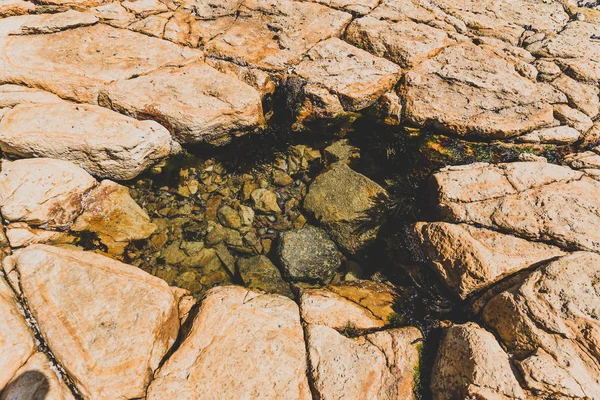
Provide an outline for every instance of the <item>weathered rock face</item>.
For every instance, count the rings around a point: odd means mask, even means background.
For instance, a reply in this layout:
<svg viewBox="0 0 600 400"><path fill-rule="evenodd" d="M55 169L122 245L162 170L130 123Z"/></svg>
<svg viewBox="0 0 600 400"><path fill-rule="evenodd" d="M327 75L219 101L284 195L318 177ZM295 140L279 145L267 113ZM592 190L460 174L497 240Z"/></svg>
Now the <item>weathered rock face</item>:
<svg viewBox="0 0 600 400"><path fill-rule="evenodd" d="M434 175L433 182L436 187L440 211L445 218L453 222L463 222L500 230L529 239L550 242L566 249L575 249L600 251L600 242L596 227L600 220L597 200L600 193L600 183L582 172L565 167L546 163L524 162L496 165L480 164L445 168Z"/></svg>
<svg viewBox="0 0 600 400"><path fill-rule="evenodd" d="M455 399L477 398L494 399L526 399L525 394L521 388L511 368L509 358L491 333L481 328L476 323L467 323L463 325L456 325L447 329L439 347L433 371L431 386L434 400Z"/></svg>
<svg viewBox="0 0 600 400"><path fill-rule="evenodd" d="M35 352L36 346L33 335L20 311L14 293L0 274L0 354L3 354L0 358L0 388L4 388L9 381L13 378L19 369L29 358Z"/></svg>
<svg viewBox="0 0 600 400"><path fill-rule="evenodd" d="M569 126L557 126L559 127L543 128L518 137L516 140L520 142L531 143L567 144L575 143L581 137L581 133L576 129Z"/></svg>
<svg viewBox="0 0 600 400"><path fill-rule="evenodd" d="M307 335L311 374L314 382L315 390L319 399L332 399L339 398L340 394L355 399L413 399L414 374L419 362L418 344L412 343L422 336L416 328L403 328L377 332L356 338L347 338L328 326L310 324L307 328Z"/></svg>
<svg viewBox="0 0 600 400"><path fill-rule="evenodd" d="M97 183L95 179L86 172L69 162L64 161L40 158L14 161L2 161L0 175L0 212L5 220L11 222L25 222L32 226L43 226L49 228L67 228L83 208L83 199Z"/></svg>
<svg viewBox="0 0 600 400"><path fill-rule="evenodd" d="M47 157L70 161L82 167L92 174L97 176L120 180L132 179L151 165L177 151L180 147L173 142L168 131L157 123L149 121L139 121L97 106L70 103L65 101L57 101L47 104L25 104L19 105L4 113L0 125L0 147L4 153L20 157Z"/></svg>
<svg viewBox="0 0 600 400"><path fill-rule="evenodd" d="M417 223L414 227L415 234L428 260L448 287L463 299L475 291L484 289L493 283L505 277L523 269L564 254L558 247L532 242L510 235L500 233L489 229L479 228L464 224L453 224L441 222L433 223Z"/></svg>
<svg viewBox="0 0 600 400"><path fill-rule="evenodd" d="M63 101L59 97L46 91L15 85L8 85L0 85L0 108L12 108L21 104L44 104ZM5 112L8 110L2 110Z"/></svg>
<svg viewBox="0 0 600 400"><path fill-rule="evenodd" d="M389 61L373 56L365 51L352 46L337 38L332 38L321 42L312 48L307 54L304 60L295 68L295 72L300 76L311 82L322 86L337 95L342 105L346 111L354 111L363 109L371 105L382 95L393 87L399 77L399 67Z"/></svg>
<svg viewBox="0 0 600 400"><path fill-rule="evenodd" d="M208 55L234 60L242 64L246 63L267 70L282 70L287 66L297 62L312 47L322 40L339 35L352 18L350 14L332 9L318 4L285 0L269 0L265 1L247 0L239 8L235 2L229 2L234 10L237 9L238 14L226 16L217 20L221 28L206 45L205 50Z"/></svg>
<svg viewBox="0 0 600 400"><path fill-rule="evenodd" d="M100 89L105 85L113 81L144 75L166 64L180 64L192 59L202 59L200 52L180 47L172 43L125 30L120 30L101 24L49 34L12 36L0 38L0 47L4 55L0 59L0 82L24 84L28 86L43 88L62 97L86 103L96 103ZM6 21L0 21L0 25Z"/></svg>
<svg viewBox="0 0 600 400"><path fill-rule="evenodd" d="M256 90L237 79L222 73L203 63L193 63L180 68L163 68L149 74L126 80L118 81L106 88L101 97L101 104L135 117L156 120L168 128L180 142L191 143L199 143L224 144L231 140L232 135L240 135L261 125L264 121L260 96Z"/></svg>
<svg viewBox="0 0 600 400"><path fill-rule="evenodd" d="M405 77L406 86L402 89L405 103L404 112L409 121L418 125L431 125L459 135L465 135L489 138L505 138L515 136L551 124L554 120L552 107L542 101L542 94L535 83L519 74L515 63L511 58L501 56L488 47L467 42L445 48L441 53L410 70Z"/></svg>
<svg viewBox="0 0 600 400"><path fill-rule="evenodd" d="M291 300L282 296L259 294L237 286L226 286L212 289L203 300L190 332L178 349L159 370L147 393L147 399L184 398L273 398L310 399L311 395L306 375L306 356L302 330L297 305Z"/></svg>
<svg viewBox="0 0 600 400"><path fill-rule="evenodd" d="M16 271L18 275L18 286L45 340L55 357L65 369L83 395L90 399L111 398L134 398L143 397L153 372L175 340L179 328L178 305L172 290L165 282L136 268L93 253L68 250L42 245L34 245L16 252L3 261L4 272Z"/></svg>
<svg viewBox="0 0 600 400"><path fill-rule="evenodd" d="M484 308L482 315L485 324L494 330L517 364L526 388L542 397L553 398L596 398L600 396L600 365L598 351L598 339L600 335L598 320L600 300L600 255L584 252L579 252L561 258L535 271L519 283L491 299Z"/></svg>
<svg viewBox="0 0 600 400"><path fill-rule="evenodd" d="M384 189L368 178L354 171L344 163L334 163L328 171L320 175L314 180L304 201L304 208L315 216L331 236L336 243L351 253L356 253L375 239L380 226L361 228L361 220L371 208L378 197L387 195Z"/></svg>
<svg viewBox="0 0 600 400"><path fill-rule="evenodd" d="M336 247L327 234L322 229L311 226L306 226L300 229L286 232L281 235L277 251L281 265L285 274L289 279L297 281L318 281L325 282L329 281L341 264L341 259Z"/></svg>

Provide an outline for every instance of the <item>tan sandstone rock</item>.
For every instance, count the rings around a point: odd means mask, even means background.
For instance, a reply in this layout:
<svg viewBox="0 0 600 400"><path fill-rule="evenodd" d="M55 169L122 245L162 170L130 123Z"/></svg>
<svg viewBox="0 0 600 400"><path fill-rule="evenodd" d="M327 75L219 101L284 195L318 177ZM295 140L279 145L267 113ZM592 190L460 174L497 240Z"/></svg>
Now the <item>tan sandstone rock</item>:
<svg viewBox="0 0 600 400"><path fill-rule="evenodd" d="M21 157L46 157L71 161L96 176L120 180L133 179L151 165L178 151L179 147L172 139L168 131L154 121L138 121L98 106L56 101L48 104L21 104L6 112L0 122L0 147L5 154Z"/></svg>
<svg viewBox="0 0 600 400"><path fill-rule="evenodd" d="M83 208L83 199L97 183L93 177L70 162L43 158L12 161L2 161L0 175L0 212L5 220L12 222L25 222L32 226L43 226L44 228L57 229L67 228L81 212Z"/></svg>
<svg viewBox="0 0 600 400"><path fill-rule="evenodd" d="M310 0L310 1L322 4L335 9L339 9L361 15L366 14L379 4L378 0L316 0Z"/></svg>
<svg viewBox="0 0 600 400"><path fill-rule="evenodd" d="M521 388L511 368L509 357L500 346L493 335L476 324L471 322L461 325L455 325L447 329L439 347L433 371L431 386L434 400L457 399L469 399L473 398L505 400L514 399L526 399L525 394Z"/></svg>
<svg viewBox="0 0 600 400"><path fill-rule="evenodd" d="M244 288L235 286L222 286L209 291L201 304L190 331L183 343L159 370L148 391L147 400L198 398L214 399L227 398L263 398L310 399L311 395L306 375L306 356L303 334L297 307L293 301L282 296L255 293Z"/></svg>
<svg viewBox="0 0 600 400"><path fill-rule="evenodd" d="M488 48L479 46L468 42L446 48L438 55L422 63L408 72L405 77L404 98L405 102L404 113L410 122L423 126L429 125L463 136L467 135L488 138L505 138L518 135L534 129L550 125L554 120L552 106L542 102L542 93L533 82L519 74L516 69L517 65L509 58L500 56Z"/></svg>
<svg viewBox="0 0 600 400"><path fill-rule="evenodd" d="M597 320L600 310L600 255L584 252L579 252L561 258L535 271L525 279L491 299L483 310L483 319L486 325L493 329L514 359L526 388L545 398L564 398L591 399L600 397L600 364L597 347L600 342L600 325Z"/></svg>
<svg viewBox="0 0 600 400"><path fill-rule="evenodd" d="M116 82L108 87L102 96L101 103L118 111L143 119L155 119L172 132L178 141L188 143L199 143L224 144L231 140L232 136L238 136L260 126L264 121L260 96L256 90L239 80L223 73L203 63L193 63L180 68L163 68L149 74L132 79Z"/></svg>
<svg viewBox="0 0 600 400"><path fill-rule="evenodd" d="M39 14L25 15L7 18L0 23L0 36L16 35L53 33L68 29L92 25L99 21L92 13L69 10L64 12L52 14Z"/></svg>
<svg viewBox="0 0 600 400"><path fill-rule="evenodd" d="M570 144L576 142L581 137L581 133L573 127L563 125L563 126L539 129L516 138L517 141L527 143L538 143L563 144Z"/></svg>
<svg viewBox="0 0 600 400"><path fill-rule="evenodd" d="M35 341L33 335L28 326L22 313L19 308L15 295L0 273L0 355L0 389L5 387L8 382L14 377L16 373L35 351L36 347Z"/></svg>
<svg viewBox="0 0 600 400"><path fill-rule="evenodd" d="M84 397L94 399L143 397L153 372L175 340L179 328L178 305L172 290L165 282L133 267L94 253L61 249L43 245L34 245L16 252L3 261L4 272L13 271L18 272L19 287L44 339L57 360L64 368Z"/></svg>
<svg viewBox="0 0 600 400"><path fill-rule="evenodd" d="M0 80L5 83L16 83L45 89L62 97L82 102L96 103L99 91L105 85L113 81L146 74L162 66L169 64L181 64L192 59L202 59L202 53L198 51L176 45L172 43L125 30L116 29L103 24L96 25L47 34L12 36L0 38L0 48L3 55L0 59ZM0 30L5 22L0 19Z"/></svg>
<svg viewBox="0 0 600 400"><path fill-rule="evenodd" d="M487 229L479 228L464 224L452 224L441 222L432 223L417 223L413 228L428 260L448 287L462 299L474 292L483 289L507 276L541 262L565 254L559 248L541 243L530 242L526 240Z"/></svg>
<svg viewBox="0 0 600 400"><path fill-rule="evenodd" d="M476 164L457 167L447 167L434 175L433 182L437 189L437 198L439 210L444 218L452 222L462 222L479 225L513 234L524 238L548 242L568 250L574 249L600 251L600 237L596 228L600 222L600 214L597 200L600 195L600 183L580 171L573 170L567 167L537 162L518 162L498 165Z"/></svg>
<svg viewBox="0 0 600 400"><path fill-rule="evenodd" d="M311 49L303 60L295 69L296 73L310 82L321 85L338 96L345 110L350 111L357 111L372 105L379 97L392 88L399 78L399 66L384 59L375 57L366 52L348 44L337 38L331 38L318 44Z"/></svg>
<svg viewBox="0 0 600 400"><path fill-rule="evenodd" d="M414 375L419 365L418 339L422 336L416 328L409 327L377 332L356 338L347 338L331 328L321 325L309 325L306 329L311 373L317 398L324 400L339 398L342 393L345 398L358 399L414 399Z"/></svg>
<svg viewBox="0 0 600 400"><path fill-rule="evenodd" d="M7 84L9 85L0 85L0 108L12 108L20 104L45 104L55 102L61 102L62 100L57 96L51 93L42 90L34 89L23 86Z"/></svg>

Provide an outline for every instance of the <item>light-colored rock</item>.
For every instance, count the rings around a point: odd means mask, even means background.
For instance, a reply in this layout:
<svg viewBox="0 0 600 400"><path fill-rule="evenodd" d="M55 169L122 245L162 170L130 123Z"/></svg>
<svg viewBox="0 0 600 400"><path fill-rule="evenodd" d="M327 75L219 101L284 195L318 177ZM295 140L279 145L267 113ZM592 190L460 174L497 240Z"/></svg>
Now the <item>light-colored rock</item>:
<svg viewBox="0 0 600 400"><path fill-rule="evenodd" d="M4 388L9 381L15 376L15 374L34 352L36 348L34 337L28 326L17 302L15 295L0 273L0 355L0 388Z"/></svg>
<svg viewBox="0 0 600 400"><path fill-rule="evenodd" d="M281 213L282 211L277 202L277 197L275 193L266 189L261 188L253 190L250 196L256 210L266 213Z"/></svg>
<svg viewBox="0 0 600 400"><path fill-rule="evenodd" d="M597 85L592 86L587 84L581 83L565 75L563 75L551 82L554 87L563 92L567 96L569 103L572 107L577 109L593 119L597 116L600 111L600 100L598 96L599 92Z"/></svg>
<svg viewBox="0 0 600 400"><path fill-rule="evenodd" d="M12 248L25 247L34 244L40 243L56 245L59 244L69 244L74 242L76 238L68 232L57 231L33 228L26 223L19 222L9 224L6 228L6 235Z"/></svg>
<svg viewBox="0 0 600 400"><path fill-rule="evenodd" d="M38 351L15 373L14 377L6 386L0 394L0 400L38 399L49 400L75 400L75 398L66 384L59 378L54 367L46 355Z"/></svg>
<svg viewBox="0 0 600 400"><path fill-rule="evenodd" d="M128 26L128 28L136 32L155 37L162 38L165 30L166 25L169 20L171 13L166 13L164 14L156 15L152 15L145 18L139 21L135 22Z"/></svg>
<svg viewBox="0 0 600 400"><path fill-rule="evenodd" d="M5 18L5 17L16 16L30 13L35 11L36 8L34 3L24 0L2 0L0 3L0 17Z"/></svg>
<svg viewBox="0 0 600 400"><path fill-rule="evenodd" d="M348 42L373 54L390 60L404 68L409 68L436 54L443 48L454 42L445 31L422 23L417 23L410 20L403 20L395 22L375 18L370 15L353 21L346 30L345 38Z"/></svg>
<svg viewBox="0 0 600 400"><path fill-rule="evenodd" d="M462 325L455 325L447 329L439 347L433 371L431 386L434 400L479 398L503 400L516 399L526 399L525 394L521 388L511 368L509 358L491 333L483 329L474 323L470 322Z"/></svg>
<svg viewBox="0 0 600 400"><path fill-rule="evenodd" d="M3 261L4 271L18 271L20 289L45 341L56 358L64 368L84 397L92 399L144 397L153 372L175 340L179 329L178 306L173 292L165 282L146 273L139 269L94 253L62 249L43 245L34 245L16 252Z"/></svg>
<svg viewBox="0 0 600 400"><path fill-rule="evenodd" d="M581 136L580 132L569 126L559 126L557 127L545 128L534 131L516 138L517 141L527 143L536 143L565 144L570 144L576 142Z"/></svg>
<svg viewBox="0 0 600 400"><path fill-rule="evenodd" d="M231 17L224 17L220 19L229 19L224 27L225 31L207 43L205 50L208 55L236 61L242 64L246 63L267 70L282 70L288 66L298 62L309 49L322 40L335 36L339 36L351 19L350 14L313 3L284 0L246 0L238 10L235 20Z"/></svg>
<svg viewBox="0 0 600 400"><path fill-rule="evenodd" d="M302 329L296 304L291 300L282 296L259 294L238 286L222 286L210 290L200 305L200 309L186 338L177 350L158 371L147 393L147 400L199 398L213 399L230 398L262 398L311 399L311 394L306 375L306 355Z"/></svg>
<svg viewBox="0 0 600 400"><path fill-rule="evenodd" d="M438 0L433 3L447 13L461 20L475 35L489 36L504 40L516 46L525 31L525 26L529 25L537 32L558 32L569 22L569 16L558 1L526 0L517 2L510 0L468 0L458 3L452 0Z"/></svg>
<svg viewBox="0 0 600 400"><path fill-rule="evenodd" d="M57 96L48 92L23 86L13 85L0 85L0 108L12 108L20 104L45 104L55 102L61 102L62 100Z"/></svg>
<svg viewBox="0 0 600 400"><path fill-rule="evenodd" d="M0 37L0 48L3 55L0 59L0 81L7 83L16 83L45 89L62 97L82 102L96 103L100 89L105 85L113 81L146 74L166 64L182 64L192 59L202 59L202 52L179 46L172 43L125 30L116 29L103 24L94 25L50 34L28 35Z"/></svg>
<svg viewBox="0 0 600 400"><path fill-rule="evenodd" d="M317 84L336 94L345 110L350 111L355 111L363 109L371 105L382 95L393 87L399 78L399 66L381 58L375 57L366 52L348 44L337 38L332 38L321 42L312 48L303 60L294 70L297 74L312 83Z"/></svg>
<svg viewBox="0 0 600 400"><path fill-rule="evenodd" d="M554 117L562 123L572 127L583 134L586 134L592 127L594 123L592 119L582 112L576 109L572 108L565 104L556 104L553 106L554 112Z"/></svg>
<svg viewBox="0 0 600 400"><path fill-rule="evenodd" d="M487 229L479 228L464 224L452 224L441 222L432 223L417 223L414 227L415 234L428 260L447 286L456 294L463 299L474 292L485 288L507 276L541 262L565 254L559 248L541 243L530 242L526 240Z"/></svg>
<svg viewBox="0 0 600 400"><path fill-rule="evenodd" d="M552 58L565 70L567 74L578 80L596 83L600 80L600 48L597 44L597 40L591 38L595 35L600 35L600 27L596 24L578 21L571 21L558 35L549 35L544 39L529 45L527 49L536 56Z"/></svg>
<svg viewBox="0 0 600 400"><path fill-rule="evenodd" d="M463 222L499 230L529 239L548 242L569 250L574 249L600 251L600 237L596 228L600 221L600 212L597 199L600 195L600 183L578 171L548 163L517 162L497 165L475 164L459 167L448 167L435 174L433 179L437 189L437 198L439 210L444 218L453 222Z"/></svg>
<svg viewBox="0 0 600 400"><path fill-rule="evenodd" d="M64 12L52 14L23 15L4 19L0 22L0 36L33 34L46 34L79 27L92 25L99 21L92 13L69 10Z"/></svg>
<svg viewBox="0 0 600 400"><path fill-rule="evenodd" d="M67 228L82 211L84 203L84 198L97 183L95 179L82 169L67 161L40 158L12 161L2 161L0 175L0 212L5 220L11 222L25 222L32 226L41 226L45 228L56 229Z"/></svg>
<svg viewBox="0 0 600 400"><path fill-rule="evenodd" d="M128 12L121 4L121 2L112 2L107 4L98 6L91 9L90 10L100 21L117 28L125 28L130 25L135 21L135 16Z"/></svg>
<svg viewBox="0 0 600 400"><path fill-rule="evenodd" d="M75 221L71 228L72 232L84 231L96 233L101 242L107 246L110 254L119 254L129 242L148 238L156 229L156 225L152 224L147 214L131 197L127 188L111 181L104 180L86 196L84 211Z"/></svg>
<svg viewBox="0 0 600 400"><path fill-rule="evenodd" d="M168 131L157 123L152 121L138 121L98 106L56 101L48 104L21 104L6 112L0 122L0 148L4 153L19 157L45 157L71 161L96 176L120 180L133 179L151 165L179 150L179 145L174 143Z"/></svg>
<svg viewBox="0 0 600 400"><path fill-rule="evenodd" d="M491 299L483 309L483 322L493 329L513 358L521 373L525 387L545 398L564 398L591 399L600 397L600 364L598 354L600 331L598 320L600 313L600 254L579 252L561 258L535 271L522 281Z"/></svg>
<svg viewBox="0 0 600 400"><path fill-rule="evenodd" d="M533 82L519 74L516 69L517 65L509 58L500 56L486 47L467 42L445 48L441 53L415 67L406 74L403 95L405 103L403 110L409 121L421 126L429 125L462 136L468 135L489 138L506 138L552 124L554 119L551 105L542 102L542 93Z"/></svg>
<svg viewBox="0 0 600 400"><path fill-rule="evenodd" d="M310 1L322 4L335 9L339 9L361 15L366 14L379 4L378 0L316 0L310 0Z"/></svg>
<svg viewBox="0 0 600 400"><path fill-rule="evenodd" d="M415 373L419 364L419 343L414 343L422 336L416 328L410 327L377 332L356 338L347 338L330 327L319 325L309 325L306 329L311 373L317 398L325 400L339 398L342 393L345 398L358 399L413 399Z"/></svg>
<svg viewBox="0 0 600 400"><path fill-rule="evenodd" d="M263 99L267 96L272 94L275 92L276 84L269 74L259 69L241 66L231 62L215 59L207 59L206 63L219 71L228 75L235 77L256 89L260 94Z"/></svg>
<svg viewBox="0 0 600 400"><path fill-rule="evenodd" d="M127 1L120 2L122 6L129 11L135 14L136 16L144 18L152 14L156 14L168 11L167 6L158 0L137 0L131 1L127 0Z"/></svg>
<svg viewBox="0 0 600 400"><path fill-rule="evenodd" d="M354 171L344 163L339 162L332 165L330 169L317 177L311 184L303 205L306 210L315 216L336 243L351 253L355 253L366 246L376 238L379 226L362 229L360 225L361 219L366 217L366 212L370 210L377 198L388 196L383 188L365 176Z"/></svg>
<svg viewBox="0 0 600 400"><path fill-rule="evenodd" d="M170 130L178 141L188 143L199 143L224 144L231 140L232 136L239 136L260 126L264 121L260 96L256 90L237 79L222 73L203 63L193 63L180 68L165 68L133 79L118 81L106 88L102 95L101 103L123 113L144 119L154 119Z"/></svg>
<svg viewBox="0 0 600 400"><path fill-rule="evenodd" d="M564 160L568 166L574 169L581 170L600 170L600 147L596 147L589 151L567 155Z"/></svg>

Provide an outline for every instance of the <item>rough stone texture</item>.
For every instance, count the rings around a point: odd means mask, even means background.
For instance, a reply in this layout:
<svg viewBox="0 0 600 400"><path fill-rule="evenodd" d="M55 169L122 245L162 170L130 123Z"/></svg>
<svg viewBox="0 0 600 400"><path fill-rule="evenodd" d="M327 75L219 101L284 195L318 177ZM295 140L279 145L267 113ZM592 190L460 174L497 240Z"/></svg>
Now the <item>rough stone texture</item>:
<svg viewBox="0 0 600 400"><path fill-rule="evenodd" d="M329 237L326 232L319 228L312 226L306 226L300 229L289 231L282 233L280 237L277 252L281 266L286 277L294 281L316 281L325 282L329 281L341 264L341 259L335 244Z"/></svg>
<svg viewBox="0 0 600 400"><path fill-rule="evenodd" d="M437 198L439 210L444 218L453 222L464 222L507 232L522 237L535 240L549 242L565 249L574 249L600 251L600 237L596 228L600 222L600 212L597 199L600 195L600 183L578 171L566 167L537 162L518 162L506 164L492 165L482 163L456 167L448 167L433 175L433 183L437 189Z"/></svg>
<svg viewBox="0 0 600 400"><path fill-rule="evenodd" d="M136 268L93 253L63 249L42 245L34 245L16 252L3 261L5 273L18 272L18 286L46 342L54 355L72 379L81 393L88 398L136 398L143 397L153 372L175 340L179 328L178 305L173 292L165 282Z"/></svg>
<svg viewBox="0 0 600 400"><path fill-rule="evenodd" d="M564 27L569 19L569 15L564 10L559 1L527 0L518 1L504 0L469 0L458 2L451 0L440 0L434 2L437 7L462 21L474 34L498 38L516 45L525 31L525 26L530 25L535 32L558 32Z"/></svg>
<svg viewBox="0 0 600 400"><path fill-rule="evenodd" d="M565 93L570 106L577 109L585 114L592 119L596 117L600 111L600 100L598 96L599 92L597 86L588 85L577 81L565 75L562 75L551 83L555 88Z"/></svg>
<svg viewBox="0 0 600 400"><path fill-rule="evenodd" d="M275 193L266 189L260 188L251 192L250 196L254 204L254 208L261 212L269 214L276 213L281 213L282 211L277 202L277 197Z"/></svg>
<svg viewBox="0 0 600 400"><path fill-rule="evenodd" d="M75 400L75 398L66 384L60 379L50 361L45 354L38 352L29 358L29 360L15 373L14 377L0 393L0 400L11 400L30 399L35 400L39 399L48 400Z"/></svg>
<svg viewBox="0 0 600 400"><path fill-rule="evenodd" d="M584 134L591 129L594 123L592 119L582 112L569 106L565 104L555 104L553 108L554 112L554 116L558 121L571 127Z"/></svg>
<svg viewBox="0 0 600 400"><path fill-rule="evenodd" d="M268 293L276 293L284 295L291 298L293 295L288 284L283 279L280 272L274 264L265 255L258 255L250 258L239 258L237 262L238 271L245 286L251 289L264 291Z"/></svg>
<svg viewBox="0 0 600 400"><path fill-rule="evenodd" d="M534 129L550 125L554 120L552 107L542 101L542 94L535 83L517 73L517 66L510 58L500 56L485 46L479 46L469 42L448 47L436 56L422 63L408 72L405 77L406 82L403 95L405 103L403 111L410 122L420 125L430 125L463 136L467 135L489 138L505 138L518 135Z"/></svg>
<svg viewBox="0 0 600 400"><path fill-rule="evenodd" d="M455 42L445 31L422 23L417 23L410 20L388 21L367 16L353 21L346 30L345 38L348 42L373 54L390 60L404 68L410 68L439 52L443 48Z"/></svg>
<svg viewBox="0 0 600 400"><path fill-rule="evenodd" d="M580 132L573 128L568 126L557 126L559 127L546 128L534 131L516 138L517 141L527 143L545 143L562 145L563 144L570 144L576 142L581 136Z"/></svg>
<svg viewBox="0 0 600 400"><path fill-rule="evenodd" d="M130 78L146 74L166 64L181 64L193 59L202 59L202 52L178 46L172 43L125 30L116 29L103 24L96 25L49 34L0 37L0 48L3 55L0 59L0 82L23 84L28 86L42 88L65 98L88 103L96 103L100 89L112 81Z"/></svg>
<svg viewBox="0 0 600 400"><path fill-rule="evenodd" d="M492 328L514 358L526 387L544 398L600 398L600 365L598 351L600 332L598 317L600 313L600 255L584 252L579 252L561 258L537 270L512 287L496 296L488 302L483 311L483 321Z"/></svg>
<svg viewBox="0 0 600 400"><path fill-rule="evenodd" d="M121 253L129 242L148 238L156 229L156 225L152 224L147 214L131 197L127 188L111 181L105 180L92 190L86 198L84 210L71 227L71 232L84 231L96 233L101 242L107 246L110 254Z"/></svg>
<svg viewBox="0 0 600 400"><path fill-rule="evenodd" d="M80 12L73 10L68 11L59 13L51 14L25 15L17 17L13 17L2 20L0 24L0 36L31 34L43 34L59 32L59 31L84 26L94 25L98 20L93 14L85 12Z"/></svg>
<svg viewBox="0 0 600 400"><path fill-rule="evenodd" d="M217 399L224 398L267 398L312 399L306 375L306 355L302 329L296 304L291 300L282 296L259 294L238 286L222 286L209 291L202 303L188 335L181 345L160 369L149 388L147 400L197 398Z"/></svg>
<svg viewBox="0 0 600 400"><path fill-rule="evenodd" d="M12 290L8 285L0 273L0 355L0 388L4 388L7 383L15 376L15 374L34 352L36 347L33 335L28 326L23 315L20 311L18 303Z"/></svg>
<svg viewBox="0 0 600 400"><path fill-rule="evenodd" d="M422 336L417 329L410 327L377 332L356 338L347 338L330 327L319 325L309 325L306 329L311 373L317 398L325 400L339 398L342 393L345 398L358 399L414 399L414 376L419 364L418 344L413 343Z"/></svg>
<svg viewBox="0 0 600 400"><path fill-rule="evenodd" d="M55 101L48 104L21 104L4 113L0 125L0 148L4 153L20 157L46 157L71 161L97 176L120 180L132 179L151 165L178 151L179 146L173 142L168 131L157 123L150 121L139 121L97 106Z"/></svg>
<svg viewBox="0 0 600 400"><path fill-rule="evenodd" d="M22 86L6 84L8 85L0 85L0 108L12 108L20 104L43 104L63 101L57 96L45 91L30 88ZM5 113L8 110L4 110Z"/></svg>
<svg viewBox="0 0 600 400"><path fill-rule="evenodd" d="M36 7L32 2L23 0L3 0L0 4L0 17L4 18L7 17L26 14L34 11Z"/></svg>
<svg viewBox="0 0 600 400"><path fill-rule="evenodd" d="M507 276L541 262L565 254L558 247L532 242L519 238L483 228L479 228L464 224L452 224L441 222L433 223L417 223L414 228L417 239L428 260L447 286L462 299L474 292L485 288Z"/></svg>
<svg viewBox="0 0 600 400"><path fill-rule="evenodd" d="M247 0L239 7L235 20L231 16L220 18L225 20L224 32L208 42L205 48L207 55L233 60L268 70L282 70L298 61L309 49L322 40L339 35L352 18L350 14L332 9L318 4L285 0Z"/></svg>
<svg viewBox="0 0 600 400"><path fill-rule="evenodd" d="M11 222L25 222L32 226L41 226L52 229L67 228L81 212L83 208L83 199L97 183L95 179L82 169L67 161L40 158L13 161L2 161L0 175L0 212L5 220Z"/></svg>
<svg viewBox="0 0 600 400"><path fill-rule="evenodd" d="M578 80L596 83L600 78L600 48L597 44L597 41L591 37L600 34L600 27L596 24L578 21L571 21L558 35L550 35L526 47L533 54L539 57L545 57L552 58L562 67L566 70L567 74Z"/></svg>
<svg viewBox="0 0 600 400"><path fill-rule="evenodd" d="M381 58L375 57L363 50L358 49L337 38L332 38L321 42L312 48L303 60L295 69L295 73L312 83L320 85L338 96L342 105L346 111L355 111L363 109L373 104L379 97L392 88L399 78L399 66Z"/></svg>
<svg viewBox="0 0 600 400"><path fill-rule="evenodd" d="M33 244L40 243L56 245L73 243L76 238L68 232L53 231L49 230L33 228L26 223L18 222L14 223L10 223L6 228L6 235L12 248L24 247Z"/></svg>
<svg viewBox="0 0 600 400"><path fill-rule="evenodd" d="M339 162L332 165L330 169L317 177L310 186L309 191L304 201L304 208L316 218L328 232L336 243L351 253L356 253L375 239L380 226L361 228L361 220L372 207L376 198L387 195L384 189L368 178L354 171L345 164Z"/></svg>
<svg viewBox="0 0 600 400"><path fill-rule="evenodd" d="M261 125L264 121L260 95L256 90L237 79L222 73L203 63L193 63L180 68L174 67L164 68L136 78L116 82L106 88L101 97L101 103L123 113L143 119L154 119L170 130L178 141L188 143L199 143L224 144L231 140L231 136L238 136Z"/></svg>
<svg viewBox="0 0 600 400"><path fill-rule="evenodd" d="M521 388L511 368L509 358L491 333L483 329L473 322L460 325L455 325L447 329L439 347L432 375L431 386L434 400L479 398L504 400L513 399L526 399L525 394Z"/></svg>

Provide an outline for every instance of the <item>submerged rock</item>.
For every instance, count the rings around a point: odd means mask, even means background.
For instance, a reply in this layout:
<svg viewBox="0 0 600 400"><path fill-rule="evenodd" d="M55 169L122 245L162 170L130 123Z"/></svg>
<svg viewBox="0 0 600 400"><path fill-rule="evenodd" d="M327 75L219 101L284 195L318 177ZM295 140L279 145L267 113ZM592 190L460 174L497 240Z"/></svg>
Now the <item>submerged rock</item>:
<svg viewBox="0 0 600 400"><path fill-rule="evenodd" d="M249 258L239 258L237 262L238 270L244 286L251 289L260 290L269 293L277 293L292 298L293 295L288 284L282 278L280 272L274 264L264 255L259 255Z"/></svg>
<svg viewBox="0 0 600 400"><path fill-rule="evenodd" d="M325 282L329 281L341 264L341 257L334 243L329 237L326 232L318 228L311 226L306 226L300 229L284 232L280 237L277 249L277 254L283 270L286 277L294 281L316 281Z"/></svg>
<svg viewBox="0 0 600 400"><path fill-rule="evenodd" d="M387 194L383 188L365 176L354 171L346 164L338 162L332 165L330 169L317 177L310 186L303 205L306 210L315 216L337 244L352 254L361 250L376 238L380 225L370 226L370 223L378 224L378 221L368 221L368 211L375 206L375 200L382 196L387 198Z"/></svg>

